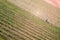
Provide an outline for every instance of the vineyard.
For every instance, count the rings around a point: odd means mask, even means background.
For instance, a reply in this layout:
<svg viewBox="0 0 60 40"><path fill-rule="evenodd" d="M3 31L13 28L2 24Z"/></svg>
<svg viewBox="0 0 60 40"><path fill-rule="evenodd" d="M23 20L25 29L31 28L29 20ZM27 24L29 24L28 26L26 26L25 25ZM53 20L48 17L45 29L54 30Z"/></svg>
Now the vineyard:
<svg viewBox="0 0 60 40"><path fill-rule="evenodd" d="M60 40L59 37L60 39L60 31L59 33L60 29L60 28L55 26L51 24L49 24L42 20L38 17L29 12L24 10L24 9L18 7L9 2L5 1L7 0L2 1L4 0L0 0L0 40Z"/></svg>

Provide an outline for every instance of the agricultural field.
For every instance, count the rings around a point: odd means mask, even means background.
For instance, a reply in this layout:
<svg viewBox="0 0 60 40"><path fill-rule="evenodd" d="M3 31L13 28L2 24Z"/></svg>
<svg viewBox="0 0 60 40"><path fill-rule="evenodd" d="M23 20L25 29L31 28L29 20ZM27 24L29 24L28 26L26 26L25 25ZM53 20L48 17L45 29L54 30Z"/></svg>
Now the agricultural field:
<svg viewBox="0 0 60 40"><path fill-rule="evenodd" d="M0 0L0 40L60 40L60 27L58 27L52 24L48 23L44 21L38 17L27 11L9 2L5 0L3 1L4 0Z"/></svg>
<svg viewBox="0 0 60 40"><path fill-rule="evenodd" d="M37 16L43 20L45 21L46 20L50 21L48 22L51 23L57 26L60 26L60 8L55 7L47 3L43 0L6 0L9 2L19 7L20 8L21 8L31 13L36 16Z"/></svg>

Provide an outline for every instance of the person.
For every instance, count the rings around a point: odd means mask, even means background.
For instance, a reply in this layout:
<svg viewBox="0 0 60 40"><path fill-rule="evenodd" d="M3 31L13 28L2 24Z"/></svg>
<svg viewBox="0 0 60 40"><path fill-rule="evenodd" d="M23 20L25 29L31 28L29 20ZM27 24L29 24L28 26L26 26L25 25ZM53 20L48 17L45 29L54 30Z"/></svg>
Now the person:
<svg viewBox="0 0 60 40"><path fill-rule="evenodd" d="M46 19L46 22L49 23L48 19Z"/></svg>

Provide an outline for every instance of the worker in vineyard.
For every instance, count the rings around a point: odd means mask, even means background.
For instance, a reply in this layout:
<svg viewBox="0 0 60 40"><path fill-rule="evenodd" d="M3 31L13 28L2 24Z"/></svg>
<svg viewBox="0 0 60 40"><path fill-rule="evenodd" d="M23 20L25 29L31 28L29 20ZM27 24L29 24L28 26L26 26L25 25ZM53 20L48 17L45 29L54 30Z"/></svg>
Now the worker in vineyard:
<svg viewBox="0 0 60 40"><path fill-rule="evenodd" d="M49 23L48 19L44 20L48 23Z"/></svg>

